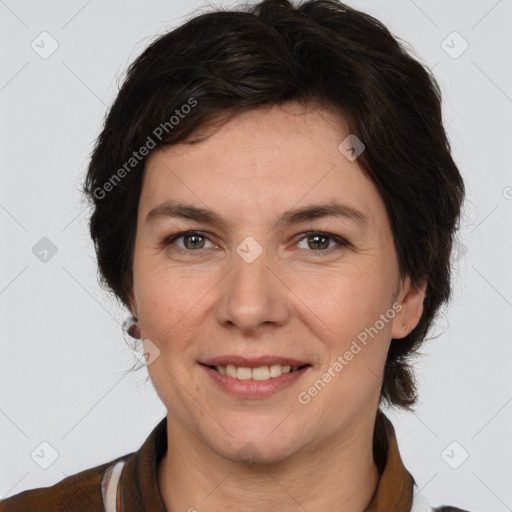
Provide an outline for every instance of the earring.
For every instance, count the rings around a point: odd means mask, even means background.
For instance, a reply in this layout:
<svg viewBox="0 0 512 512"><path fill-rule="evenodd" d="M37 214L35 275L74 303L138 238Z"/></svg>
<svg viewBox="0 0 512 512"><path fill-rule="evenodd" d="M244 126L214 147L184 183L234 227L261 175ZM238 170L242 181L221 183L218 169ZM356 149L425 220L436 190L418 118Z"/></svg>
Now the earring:
<svg viewBox="0 0 512 512"><path fill-rule="evenodd" d="M141 339L140 326L139 328L138 321L138 317L133 315L125 321L123 325L123 330L127 332L130 337L137 339Z"/></svg>
<svg viewBox="0 0 512 512"><path fill-rule="evenodd" d="M404 323L403 328L404 332L406 330L406 326Z"/></svg>

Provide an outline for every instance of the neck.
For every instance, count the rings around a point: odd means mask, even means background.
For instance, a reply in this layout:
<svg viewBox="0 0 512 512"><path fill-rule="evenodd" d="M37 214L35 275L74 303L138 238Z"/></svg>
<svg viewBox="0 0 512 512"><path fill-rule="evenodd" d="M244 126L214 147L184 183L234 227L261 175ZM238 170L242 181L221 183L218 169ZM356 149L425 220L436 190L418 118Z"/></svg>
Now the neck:
<svg viewBox="0 0 512 512"><path fill-rule="evenodd" d="M380 476L373 457L373 422L366 429L358 425L349 432L336 433L324 442L276 464L246 466L226 459L204 447L197 437L179 423L171 421L167 416L168 450L160 462L158 469L159 488L167 511L190 510L217 512L235 509L247 512L300 511L317 512L334 509L340 512L364 512L377 487Z"/></svg>

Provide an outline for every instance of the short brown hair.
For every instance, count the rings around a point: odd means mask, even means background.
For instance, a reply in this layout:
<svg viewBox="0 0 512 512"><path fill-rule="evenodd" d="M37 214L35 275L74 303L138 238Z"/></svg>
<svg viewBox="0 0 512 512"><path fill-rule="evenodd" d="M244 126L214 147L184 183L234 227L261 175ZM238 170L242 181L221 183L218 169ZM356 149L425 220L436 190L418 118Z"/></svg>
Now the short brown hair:
<svg viewBox="0 0 512 512"><path fill-rule="evenodd" d="M138 207L146 156L142 157L139 150L184 142L194 132L222 116L225 122L237 114L254 109L296 101L323 105L343 116L350 129L367 147L357 160L365 175L371 179L384 201L390 220L401 277L409 276L413 284L427 283L423 314L417 326L402 340L392 340L385 367L381 398L390 404L408 408L415 404L417 391L410 360L426 337L438 310L451 297L450 256L464 196L463 180L453 159L442 121L440 88L430 70L409 54L404 45L378 20L335 0L311 0L295 6L287 0L265 0L255 5L203 13L155 40L129 67L126 78L108 114L92 155L83 189L93 208L90 220L90 233L95 244L101 284L129 308L133 283L132 266Z"/></svg>

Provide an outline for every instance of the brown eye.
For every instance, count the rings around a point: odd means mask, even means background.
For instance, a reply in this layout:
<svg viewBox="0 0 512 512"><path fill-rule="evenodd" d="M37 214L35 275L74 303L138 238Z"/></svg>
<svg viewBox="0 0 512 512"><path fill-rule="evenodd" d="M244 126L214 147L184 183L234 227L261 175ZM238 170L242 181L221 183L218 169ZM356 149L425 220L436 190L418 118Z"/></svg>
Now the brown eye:
<svg viewBox="0 0 512 512"><path fill-rule="evenodd" d="M348 244L345 240L338 236L327 233L317 232L304 233L305 236L299 242L306 240L307 246L310 249L315 253L330 252L330 242L334 242L335 246L331 248L332 250L339 248L343 246L347 246Z"/></svg>
<svg viewBox="0 0 512 512"><path fill-rule="evenodd" d="M175 245L183 251L190 252L196 252L200 249L205 248L205 244L208 238L204 233L191 231L177 234L170 237L163 242L165 246ZM183 240L182 244L175 243L179 240Z"/></svg>
<svg viewBox="0 0 512 512"><path fill-rule="evenodd" d="M326 236L322 235L312 235L314 236L309 236L308 239L312 242L308 242L308 246L312 249L314 250L323 249L327 249L329 246L330 238Z"/></svg>
<svg viewBox="0 0 512 512"><path fill-rule="evenodd" d="M204 239L205 238L200 235L194 234L190 234L192 235L185 235L182 237L184 241L184 244L187 249L192 249L203 248L204 244Z"/></svg>

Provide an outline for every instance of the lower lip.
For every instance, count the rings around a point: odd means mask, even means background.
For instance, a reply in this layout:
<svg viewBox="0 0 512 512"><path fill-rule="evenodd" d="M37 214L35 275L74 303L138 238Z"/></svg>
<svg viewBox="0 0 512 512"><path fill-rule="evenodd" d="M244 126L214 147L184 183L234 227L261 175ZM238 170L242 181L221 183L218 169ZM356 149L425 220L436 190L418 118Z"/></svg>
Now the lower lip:
<svg viewBox="0 0 512 512"><path fill-rule="evenodd" d="M296 371L283 374L279 377L275 377L264 381L259 381L251 379L243 380L220 374L218 371L204 365L200 365L207 373L223 390L237 397L244 398L261 398L266 397L285 389L289 387L299 380L311 367L307 366Z"/></svg>

